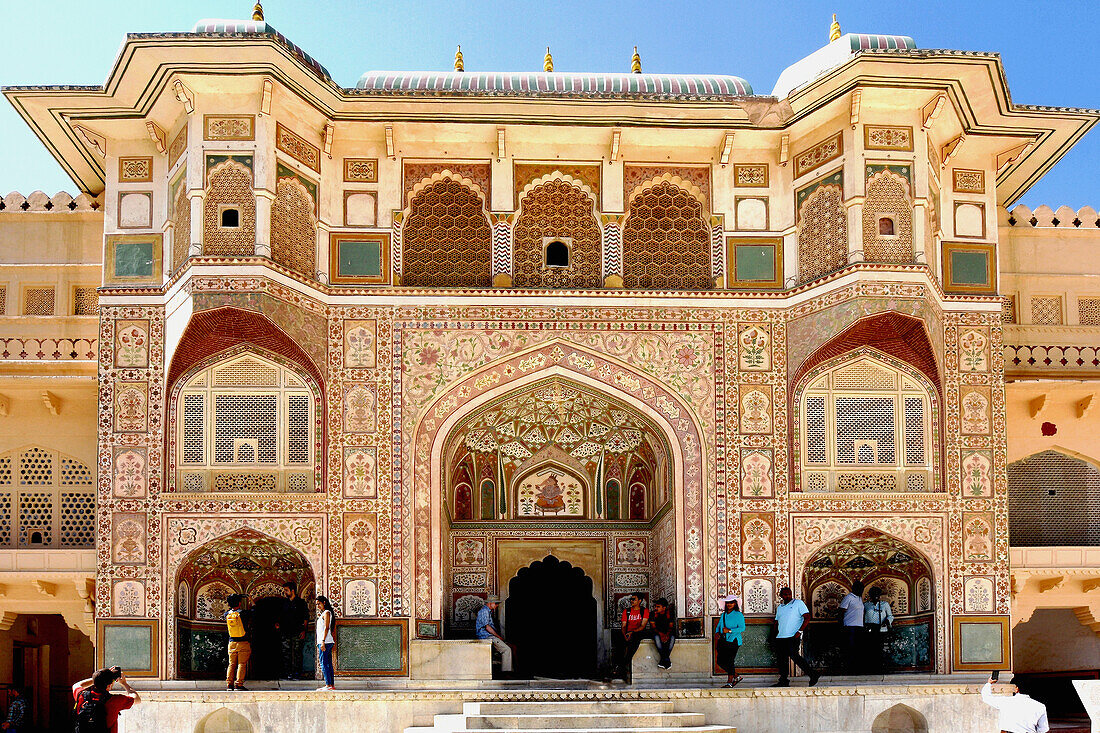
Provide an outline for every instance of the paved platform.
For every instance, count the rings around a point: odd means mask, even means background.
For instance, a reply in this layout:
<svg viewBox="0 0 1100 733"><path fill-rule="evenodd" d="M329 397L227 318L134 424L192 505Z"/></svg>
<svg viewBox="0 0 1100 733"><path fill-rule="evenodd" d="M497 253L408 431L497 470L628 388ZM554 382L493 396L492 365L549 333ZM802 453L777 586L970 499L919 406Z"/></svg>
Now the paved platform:
<svg viewBox="0 0 1100 733"><path fill-rule="evenodd" d="M722 678L712 678L705 684L611 683L551 680L463 682L381 679L338 679L336 692L316 692L317 682L253 682L248 692L229 692L210 682L172 681L144 681L137 685L145 702L122 716L120 733L155 731L159 733L283 733L287 731L399 733L463 728L437 728L437 714L447 726L458 719L471 703L521 702L554 704L554 710L562 710L560 703L663 702L662 712L689 716L667 718L746 733L869 733L879 720L899 716L927 725L928 733L986 733L997 728L994 711L981 702L978 692L983 676L898 675L886 677L826 677L814 688L807 687L806 678L793 678L790 688L773 688L775 676L753 675L733 689L721 688Z"/></svg>

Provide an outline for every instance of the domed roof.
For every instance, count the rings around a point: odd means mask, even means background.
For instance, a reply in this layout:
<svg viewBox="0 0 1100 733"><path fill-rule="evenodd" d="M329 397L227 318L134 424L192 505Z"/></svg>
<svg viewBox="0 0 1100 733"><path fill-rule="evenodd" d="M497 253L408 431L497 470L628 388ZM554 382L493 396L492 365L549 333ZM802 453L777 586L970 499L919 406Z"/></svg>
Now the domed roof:
<svg viewBox="0 0 1100 733"><path fill-rule="evenodd" d="M911 50L917 48L913 38L906 36L847 33L788 67L781 73L771 94L780 99L786 98L790 93L814 80L829 70L841 65L860 52L869 51Z"/></svg>

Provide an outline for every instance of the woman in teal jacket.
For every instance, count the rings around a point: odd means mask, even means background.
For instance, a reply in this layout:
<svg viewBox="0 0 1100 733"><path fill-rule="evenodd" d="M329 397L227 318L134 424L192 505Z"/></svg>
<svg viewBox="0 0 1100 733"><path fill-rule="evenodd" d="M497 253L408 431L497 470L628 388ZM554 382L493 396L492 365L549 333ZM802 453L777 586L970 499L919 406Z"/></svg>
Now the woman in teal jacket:
<svg viewBox="0 0 1100 733"><path fill-rule="evenodd" d="M739 602L736 596L731 595L724 598L724 612L719 616L715 629L715 634L717 641L717 663L728 675L727 682L723 687L732 688L744 678L736 675L735 659L739 648L742 643L743 633L746 628L745 618L739 609Z"/></svg>

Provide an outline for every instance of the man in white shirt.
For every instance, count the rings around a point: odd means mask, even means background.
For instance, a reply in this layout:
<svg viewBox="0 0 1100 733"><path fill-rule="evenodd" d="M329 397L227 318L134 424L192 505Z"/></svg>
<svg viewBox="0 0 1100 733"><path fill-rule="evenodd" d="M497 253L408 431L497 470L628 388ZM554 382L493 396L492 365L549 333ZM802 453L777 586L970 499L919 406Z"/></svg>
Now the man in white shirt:
<svg viewBox="0 0 1100 733"><path fill-rule="evenodd" d="M864 605L862 599L862 595L865 585L860 581L855 581L850 592L842 599L839 605L842 628L842 640L845 645L844 656L844 666L849 672L854 673L858 671L859 660L861 656L859 647L864 629Z"/></svg>
<svg viewBox="0 0 1100 733"><path fill-rule="evenodd" d="M867 643L866 656L872 672L876 674L884 674L887 665L884 653L885 639L887 632L893 627L894 619L890 603L882 598L883 593L881 587L873 586L869 592L870 600L865 603L864 618L864 624L867 630Z"/></svg>
<svg viewBox="0 0 1100 733"><path fill-rule="evenodd" d="M1045 705L1020 692L1016 685L1007 685L1011 695L993 695L992 690L993 679L991 678L981 689L981 698L987 704L999 710L999 727L1002 733L1046 733L1050 730Z"/></svg>
<svg viewBox="0 0 1100 733"><path fill-rule="evenodd" d="M809 677L809 687L816 685L820 676L799 652L802 636L802 632L809 622L809 611L803 601L794 599L790 587L783 587L780 591L781 604L777 607L775 619L776 632L777 663L779 670L779 677L775 687L790 687L788 674L789 660L794 661Z"/></svg>

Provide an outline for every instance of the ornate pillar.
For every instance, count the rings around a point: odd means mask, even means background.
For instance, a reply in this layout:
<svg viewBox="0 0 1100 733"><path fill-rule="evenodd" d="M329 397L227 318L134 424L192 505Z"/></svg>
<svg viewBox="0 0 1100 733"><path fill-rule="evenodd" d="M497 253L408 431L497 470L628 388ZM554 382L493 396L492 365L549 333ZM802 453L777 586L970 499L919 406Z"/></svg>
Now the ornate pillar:
<svg viewBox="0 0 1100 733"><path fill-rule="evenodd" d="M724 214L714 214L710 217L711 231L711 273L714 287L720 289L725 287L725 257L724 234Z"/></svg>
<svg viewBox="0 0 1100 733"><path fill-rule="evenodd" d="M614 289L623 289L622 221L625 215L619 214L601 214L603 255L603 269L604 287Z"/></svg>
<svg viewBox="0 0 1100 733"><path fill-rule="evenodd" d="M493 287L500 288L508 288L512 286L513 279L512 262L513 264L512 212L495 212L491 214L492 228L492 263Z"/></svg>
<svg viewBox="0 0 1100 733"><path fill-rule="evenodd" d="M265 189L258 189L255 191L256 201L255 254L259 257L271 258L272 254L271 239L271 216L275 195L272 191Z"/></svg>
<svg viewBox="0 0 1100 733"><path fill-rule="evenodd" d="M392 283L395 286L400 286L402 277L402 241L403 211L399 210L394 210L392 214L391 255Z"/></svg>
<svg viewBox="0 0 1100 733"><path fill-rule="evenodd" d="M190 244L188 257L202 256L204 224L204 202L205 192L201 189L192 189L188 194L190 201L191 212L190 223Z"/></svg>

